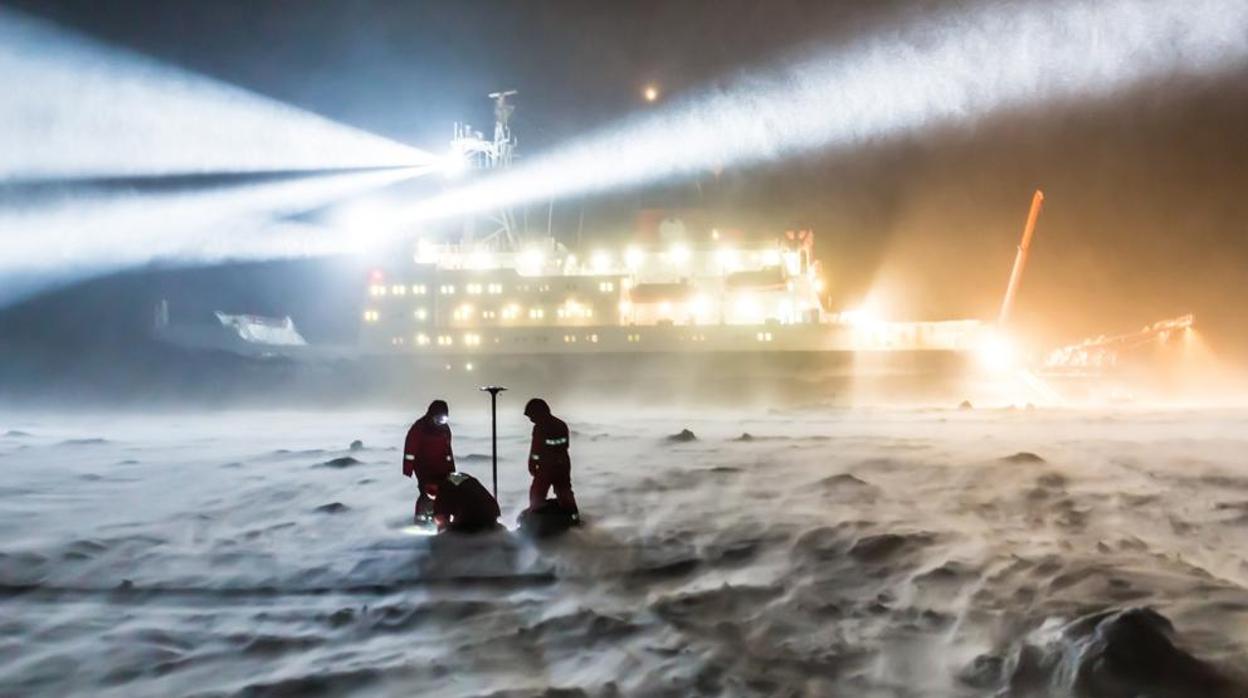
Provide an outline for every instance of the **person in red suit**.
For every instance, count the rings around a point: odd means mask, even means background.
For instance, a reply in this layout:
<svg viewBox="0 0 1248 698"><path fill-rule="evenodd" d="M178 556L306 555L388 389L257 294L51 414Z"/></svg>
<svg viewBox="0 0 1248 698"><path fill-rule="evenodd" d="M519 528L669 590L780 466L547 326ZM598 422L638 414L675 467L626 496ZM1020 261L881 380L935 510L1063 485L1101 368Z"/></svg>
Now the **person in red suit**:
<svg viewBox="0 0 1248 698"><path fill-rule="evenodd" d="M547 403L539 398L533 398L526 405L524 413L534 424L528 465L529 471L533 478L530 489L530 511L537 511L544 507L547 492L553 488L559 507L575 521L579 519L578 509L571 485L571 466L569 452L569 431L566 423L553 415Z"/></svg>
<svg viewBox="0 0 1248 698"><path fill-rule="evenodd" d="M426 413L412 425L408 432L403 453L403 474L409 478L415 476L418 484L419 494L415 507L415 518L418 523L429 521L433 516L430 488L446 479L456 469L452 449L452 435L449 425L449 407L444 400L434 400L429 406Z"/></svg>

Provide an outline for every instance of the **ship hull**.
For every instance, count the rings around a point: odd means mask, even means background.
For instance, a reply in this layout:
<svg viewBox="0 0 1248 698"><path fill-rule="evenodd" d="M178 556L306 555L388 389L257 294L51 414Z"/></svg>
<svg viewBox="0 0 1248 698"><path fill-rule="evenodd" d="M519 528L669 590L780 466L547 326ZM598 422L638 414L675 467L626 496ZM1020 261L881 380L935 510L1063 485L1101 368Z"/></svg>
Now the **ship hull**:
<svg viewBox="0 0 1248 698"><path fill-rule="evenodd" d="M740 352L689 353L681 352L481 355L472 352L432 355L386 355L361 358L354 370L360 372L353 384L370 392L430 396L436 394L461 394L482 385L499 384L528 395L638 400L685 398L708 401L737 401L945 401L959 398L972 367L968 353L957 351L802 351L768 352Z"/></svg>

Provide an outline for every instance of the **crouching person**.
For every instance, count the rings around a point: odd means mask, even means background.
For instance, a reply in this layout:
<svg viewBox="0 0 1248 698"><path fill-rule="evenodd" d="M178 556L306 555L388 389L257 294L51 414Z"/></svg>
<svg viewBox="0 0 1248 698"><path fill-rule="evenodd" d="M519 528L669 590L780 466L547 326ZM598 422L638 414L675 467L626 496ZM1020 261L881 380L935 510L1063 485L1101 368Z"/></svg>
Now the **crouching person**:
<svg viewBox="0 0 1248 698"><path fill-rule="evenodd" d="M433 502L433 518L440 531L450 531L470 533L492 530L498 526L497 521L501 514L497 501L479 481L466 473L453 472L442 481L428 485L428 493Z"/></svg>

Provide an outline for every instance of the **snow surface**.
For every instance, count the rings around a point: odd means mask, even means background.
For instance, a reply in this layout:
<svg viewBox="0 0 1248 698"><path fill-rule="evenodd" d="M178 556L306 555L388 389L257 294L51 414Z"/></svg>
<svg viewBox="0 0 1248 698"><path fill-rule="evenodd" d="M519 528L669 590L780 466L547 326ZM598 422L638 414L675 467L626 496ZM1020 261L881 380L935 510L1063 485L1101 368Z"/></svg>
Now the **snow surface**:
<svg viewBox="0 0 1248 698"><path fill-rule="evenodd" d="M1174 622L1177 644L1237 677L1248 663L1248 411L807 409L764 413L615 411L555 404L573 428L574 483L588 526L539 545L510 534L470 538L412 536L409 524L415 485L401 476L399 444L416 412L237 412L106 415L0 415L0 695L184 696L189 695L515 696L600 695L988 696L1003 688L999 680L971 677L968 667L1051 641L1058 624L1101 609L1148 605ZM506 523L525 505L527 424L504 395L500 428L500 494ZM451 408L459 466L489 484L488 414L483 404ZM1070 678L1054 674L1041 681L1057 695L1069 694ZM668 439L687 427L697 439Z"/></svg>

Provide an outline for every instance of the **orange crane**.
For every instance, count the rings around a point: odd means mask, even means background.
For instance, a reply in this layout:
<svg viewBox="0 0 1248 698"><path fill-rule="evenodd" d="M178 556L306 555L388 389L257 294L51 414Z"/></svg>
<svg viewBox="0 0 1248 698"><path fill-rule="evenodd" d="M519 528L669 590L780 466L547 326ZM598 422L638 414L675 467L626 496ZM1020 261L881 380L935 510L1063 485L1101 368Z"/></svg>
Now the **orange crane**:
<svg viewBox="0 0 1248 698"><path fill-rule="evenodd" d="M1037 189L1034 194L1029 214L1025 226L1021 242L1017 249L1015 260L997 321L998 326L1004 326L1010 315L1029 253L1029 248L1044 199L1043 191Z"/></svg>

